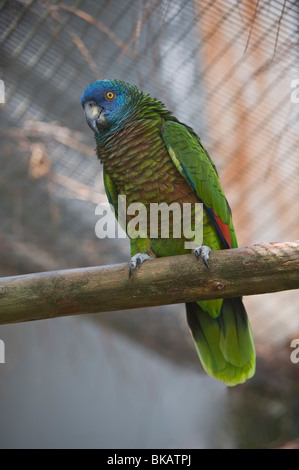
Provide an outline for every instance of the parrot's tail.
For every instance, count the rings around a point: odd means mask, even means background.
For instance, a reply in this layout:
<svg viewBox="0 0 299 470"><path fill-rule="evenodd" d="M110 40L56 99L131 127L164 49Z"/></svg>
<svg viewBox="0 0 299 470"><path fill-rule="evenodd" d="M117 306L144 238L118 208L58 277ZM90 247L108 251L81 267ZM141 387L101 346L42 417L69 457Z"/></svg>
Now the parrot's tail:
<svg viewBox="0 0 299 470"><path fill-rule="evenodd" d="M231 299L224 299L219 317L213 318L208 312L203 310L198 303L186 303L187 316L187 320L193 336L198 354L205 371L212 376L223 381L230 386L236 385L244 382L255 374L255 349L251 330L248 318L241 298L233 298Z"/></svg>

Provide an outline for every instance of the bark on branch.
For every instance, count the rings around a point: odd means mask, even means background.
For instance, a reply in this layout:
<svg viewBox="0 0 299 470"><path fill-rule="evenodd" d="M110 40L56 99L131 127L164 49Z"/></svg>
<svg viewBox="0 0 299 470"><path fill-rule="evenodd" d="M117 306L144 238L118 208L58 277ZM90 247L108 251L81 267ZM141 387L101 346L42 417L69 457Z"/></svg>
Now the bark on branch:
<svg viewBox="0 0 299 470"><path fill-rule="evenodd" d="M197 261L194 254L163 258L146 262L136 269L131 280L128 276L129 264L93 267L40 273L0 278L0 324L44 319L77 314L119 310L178 303L207 299L268 293L299 288L299 241L293 242L260 244L242 248L212 252L210 256L210 269L207 269L201 261Z"/></svg>

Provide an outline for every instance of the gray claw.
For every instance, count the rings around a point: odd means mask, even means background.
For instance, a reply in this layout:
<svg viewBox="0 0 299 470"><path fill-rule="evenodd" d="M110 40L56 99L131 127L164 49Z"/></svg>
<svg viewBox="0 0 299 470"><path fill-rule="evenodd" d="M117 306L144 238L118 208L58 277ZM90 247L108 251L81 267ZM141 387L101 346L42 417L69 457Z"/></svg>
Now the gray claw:
<svg viewBox="0 0 299 470"><path fill-rule="evenodd" d="M211 248L205 245L202 245L202 246L195 248L194 253L196 256L198 260L200 255L204 263L209 270L208 258L209 260L209 253L212 251Z"/></svg>
<svg viewBox="0 0 299 470"><path fill-rule="evenodd" d="M147 260L151 259L153 258L145 253L138 253L132 257L130 261L129 278L131 278L134 270L136 267L137 265L138 269L142 263Z"/></svg>

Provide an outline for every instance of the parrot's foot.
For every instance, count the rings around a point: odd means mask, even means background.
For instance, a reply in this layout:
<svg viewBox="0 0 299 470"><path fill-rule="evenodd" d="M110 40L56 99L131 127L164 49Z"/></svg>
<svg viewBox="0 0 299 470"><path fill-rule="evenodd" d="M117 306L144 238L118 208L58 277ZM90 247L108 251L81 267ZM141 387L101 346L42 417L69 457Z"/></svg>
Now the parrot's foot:
<svg viewBox="0 0 299 470"><path fill-rule="evenodd" d="M130 261L130 267L129 274L129 278L131 278L134 270L136 267L140 267L140 266L144 261L148 260L153 259L153 258L145 253L138 253L132 257Z"/></svg>
<svg viewBox="0 0 299 470"><path fill-rule="evenodd" d="M194 253L195 254L197 259L199 259L200 254L201 256L201 257L203 261L207 268L209 268L208 260L209 258L209 254L212 250L209 246L203 245L202 246L195 248Z"/></svg>

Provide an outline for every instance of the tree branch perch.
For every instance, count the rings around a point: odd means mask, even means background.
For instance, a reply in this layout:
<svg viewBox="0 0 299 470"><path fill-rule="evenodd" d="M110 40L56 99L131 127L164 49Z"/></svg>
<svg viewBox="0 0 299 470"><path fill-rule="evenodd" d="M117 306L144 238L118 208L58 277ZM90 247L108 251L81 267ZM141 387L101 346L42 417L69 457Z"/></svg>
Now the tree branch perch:
<svg viewBox="0 0 299 470"><path fill-rule="evenodd" d="M129 263L110 266L104 266L55 271L0 278L0 324L37 320L77 314L119 310L170 304L217 298L268 293L299 288L299 241L293 242L260 244L242 248L212 252L210 256L210 269L207 269L201 261L197 261L194 254L163 258L145 262L140 268L134 271L132 279L128 277Z"/></svg>

